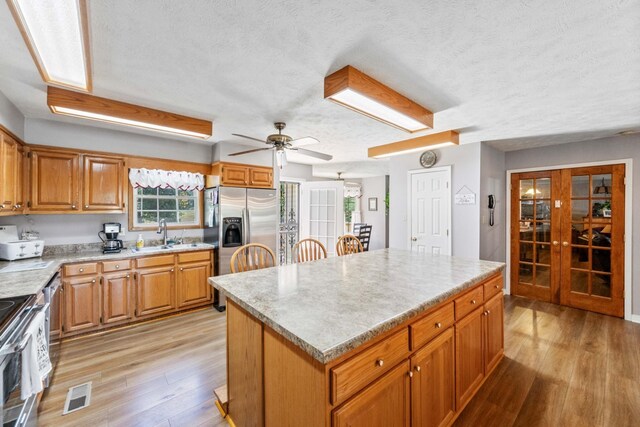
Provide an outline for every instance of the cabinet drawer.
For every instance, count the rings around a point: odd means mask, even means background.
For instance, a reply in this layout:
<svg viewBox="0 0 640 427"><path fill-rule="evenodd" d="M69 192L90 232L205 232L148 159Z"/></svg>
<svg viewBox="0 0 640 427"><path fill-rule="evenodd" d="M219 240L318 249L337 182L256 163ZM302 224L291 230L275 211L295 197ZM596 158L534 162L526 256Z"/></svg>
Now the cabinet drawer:
<svg viewBox="0 0 640 427"><path fill-rule="evenodd" d="M144 258L140 258L136 260L136 264L137 268L150 267L171 265L175 263L175 259L174 255L164 255L160 256L156 256Z"/></svg>
<svg viewBox="0 0 640 427"><path fill-rule="evenodd" d="M354 356L331 370L331 400L334 405L350 396L396 365L400 361L408 356L409 348L408 328L406 328Z"/></svg>
<svg viewBox="0 0 640 427"><path fill-rule="evenodd" d="M450 302L418 321L410 325L411 335L411 346L412 350L417 349L448 328L455 323L454 310L454 303Z"/></svg>
<svg viewBox="0 0 640 427"><path fill-rule="evenodd" d="M131 269L131 260L119 260L117 261L110 261L102 263L103 267L103 272L114 272Z"/></svg>
<svg viewBox="0 0 640 427"><path fill-rule="evenodd" d="M79 276L81 275L96 274L98 271L97 263L82 263L84 264L79 264L65 265L63 269L63 275L66 277Z"/></svg>
<svg viewBox="0 0 640 427"><path fill-rule="evenodd" d="M475 309L482 305L483 301L483 286L478 286L471 291L460 297L455 300L455 316L456 320L460 320Z"/></svg>
<svg viewBox="0 0 640 427"><path fill-rule="evenodd" d="M485 301L502 291L503 285L503 281L502 274L490 280L484 284L484 293Z"/></svg>
<svg viewBox="0 0 640 427"><path fill-rule="evenodd" d="M178 262L181 263L189 262L204 261L210 261L211 257L211 251L201 251L199 252L192 252L182 253L178 254Z"/></svg>

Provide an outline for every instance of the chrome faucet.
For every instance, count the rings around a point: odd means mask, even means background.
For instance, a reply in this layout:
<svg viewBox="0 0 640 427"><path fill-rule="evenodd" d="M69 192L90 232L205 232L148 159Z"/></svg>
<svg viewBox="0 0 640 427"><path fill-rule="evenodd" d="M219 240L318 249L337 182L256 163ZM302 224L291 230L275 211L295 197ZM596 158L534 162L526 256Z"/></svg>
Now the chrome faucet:
<svg viewBox="0 0 640 427"><path fill-rule="evenodd" d="M167 246L167 226L166 219L162 218L164 219L160 219L159 224L158 231L157 229L157 234L162 234L163 232L163 246Z"/></svg>

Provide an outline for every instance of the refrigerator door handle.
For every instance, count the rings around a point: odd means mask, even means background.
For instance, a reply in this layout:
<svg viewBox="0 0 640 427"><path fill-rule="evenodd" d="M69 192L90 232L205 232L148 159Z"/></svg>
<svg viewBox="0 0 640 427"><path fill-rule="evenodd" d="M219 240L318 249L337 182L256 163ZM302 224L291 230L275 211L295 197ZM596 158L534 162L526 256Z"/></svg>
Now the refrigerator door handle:
<svg viewBox="0 0 640 427"><path fill-rule="evenodd" d="M247 210L248 209L244 208L242 210L242 215L241 219L242 223L242 244L245 245L247 244L247 233L248 235L247 222L245 216L245 214Z"/></svg>
<svg viewBox="0 0 640 427"><path fill-rule="evenodd" d="M247 243L253 243L253 241L251 237L251 211L248 207L247 209L247 231L246 235L247 237Z"/></svg>

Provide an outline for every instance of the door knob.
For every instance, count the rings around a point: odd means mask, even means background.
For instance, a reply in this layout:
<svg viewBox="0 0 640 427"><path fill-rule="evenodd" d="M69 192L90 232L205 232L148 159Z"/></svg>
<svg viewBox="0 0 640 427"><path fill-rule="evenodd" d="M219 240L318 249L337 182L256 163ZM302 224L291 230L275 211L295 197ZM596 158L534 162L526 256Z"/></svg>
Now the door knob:
<svg viewBox="0 0 640 427"><path fill-rule="evenodd" d="M569 246L569 243L567 241L563 241L565 242L562 242L562 245L565 247Z"/></svg>
<svg viewBox="0 0 640 427"><path fill-rule="evenodd" d="M417 242L417 238L416 237L412 237L411 240L415 242L416 240Z"/></svg>
<svg viewBox="0 0 640 427"><path fill-rule="evenodd" d="M559 244L559 242L554 240L553 243L554 246L558 246Z"/></svg>

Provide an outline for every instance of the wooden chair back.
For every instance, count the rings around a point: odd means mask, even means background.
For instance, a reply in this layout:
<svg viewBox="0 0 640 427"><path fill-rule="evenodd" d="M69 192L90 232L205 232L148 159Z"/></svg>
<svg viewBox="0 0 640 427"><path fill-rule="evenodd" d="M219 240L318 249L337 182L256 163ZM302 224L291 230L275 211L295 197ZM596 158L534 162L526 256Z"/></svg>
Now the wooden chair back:
<svg viewBox="0 0 640 427"><path fill-rule="evenodd" d="M263 244L252 243L239 247L234 253L231 258L230 263L231 272L234 273L261 269L275 266L275 255L271 249Z"/></svg>
<svg viewBox="0 0 640 427"><path fill-rule="evenodd" d="M325 246L318 240L311 238L307 238L301 240L294 245L293 250L293 258L296 263L299 263L327 258L327 252Z"/></svg>
<svg viewBox="0 0 640 427"><path fill-rule="evenodd" d="M350 254L363 252L364 249L360 241L356 236L350 235L342 235L338 240L336 247L336 252L338 256Z"/></svg>
<svg viewBox="0 0 640 427"><path fill-rule="evenodd" d="M364 251L368 251L372 227L372 225L365 225L367 224L360 226L357 236L361 243L364 249Z"/></svg>

